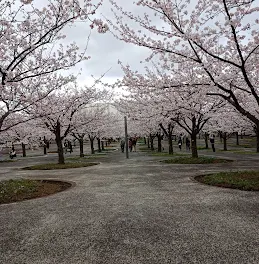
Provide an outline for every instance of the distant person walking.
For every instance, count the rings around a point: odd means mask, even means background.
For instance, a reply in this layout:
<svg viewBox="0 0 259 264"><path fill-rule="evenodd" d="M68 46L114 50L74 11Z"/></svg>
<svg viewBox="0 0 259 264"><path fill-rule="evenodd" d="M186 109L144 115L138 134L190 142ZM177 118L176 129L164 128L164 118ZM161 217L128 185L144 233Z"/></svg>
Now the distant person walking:
<svg viewBox="0 0 259 264"><path fill-rule="evenodd" d="M210 141L213 152L215 152L215 135L211 135L210 137Z"/></svg>
<svg viewBox="0 0 259 264"><path fill-rule="evenodd" d="M136 137L132 139L132 151L135 152L136 152L136 148L137 138Z"/></svg>
<svg viewBox="0 0 259 264"><path fill-rule="evenodd" d="M182 146L182 141L181 137L179 137L178 144L180 151Z"/></svg>
<svg viewBox="0 0 259 264"><path fill-rule="evenodd" d="M10 155L11 160L12 159L17 156L16 153L15 148L14 150L14 146L13 146L11 151L10 152L9 157Z"/></svg>
<svg viewBox="0 0 259 264"><path fill-rule="evenodd" d="M123 154L125 146L125 141L123 138L120 143L121 151Z"/></svg>
<svg viewBox="0 0 259 264"><path fill-rule="evenodd" d="M130 151L131 153L132 151L132 138L129 138L128 146Z"/></svg>
<svg viewBox="0 0 259 264"><path fill-rule="evenodd" d="M190 141L188 137L186 139L186 151L190 151Z"/></svg>

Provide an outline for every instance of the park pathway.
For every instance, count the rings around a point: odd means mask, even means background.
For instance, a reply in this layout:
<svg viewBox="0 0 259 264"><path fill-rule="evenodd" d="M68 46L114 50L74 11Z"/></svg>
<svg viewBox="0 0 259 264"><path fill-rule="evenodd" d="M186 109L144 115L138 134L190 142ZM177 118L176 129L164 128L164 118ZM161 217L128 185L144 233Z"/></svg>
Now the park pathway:
<svg viewBox="0 0 259 264"><path fill-rule="evenodd" d="M237 161L232 164L198 165L167 165L159 162L162 157L151 157L142 152L131 153L128 160L117 150L104 157L99 157L101 164L93 167L52 171L21 171L17 168L24 166L24 160L11 164L0 164L0 175L1 179L18 177L62 179L75 182L76 186L64 192L43 198L5 205L0 205L0 263L7 264L165 264L191 263L208 264L230 263L259 264L259 192L249 192L206 186L193 181L191 177L213 171L252 168L259 168L258 160L252 158L245 161ZM27 159L29 164L44 161L44 157L36 159Z"/></svg>

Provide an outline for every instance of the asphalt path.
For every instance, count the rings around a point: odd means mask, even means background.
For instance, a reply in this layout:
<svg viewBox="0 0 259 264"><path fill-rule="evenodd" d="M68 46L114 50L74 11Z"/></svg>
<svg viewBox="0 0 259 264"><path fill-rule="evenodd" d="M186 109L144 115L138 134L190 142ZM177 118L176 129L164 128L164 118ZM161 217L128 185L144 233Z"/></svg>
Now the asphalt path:
<svg viewBox="0 0 259 264"><path fill-rule="evenodd" d="M236 159L234 163L206 165L170 165L159 162L162 158L149 156L142 152L130 153L130 157L127 161L124 155L118 150L96 159L101 163L94 167L49 171L23 171L18 168L28 165L56 160L56 155L28 158L11 163L0 163L0 179L25 177L35 179L59 179L74 182L75 186L66 191L46 197L10 204L0 205L0 263L7 264L128 264L202 263L207 264L232 263L259 264L259 192L251 192L207 186L193 181L193 176L216 171L259 168L258 158L254 155L245 159L237 155L231 156ZM231 158L230 154L215 154Z"/></svg>

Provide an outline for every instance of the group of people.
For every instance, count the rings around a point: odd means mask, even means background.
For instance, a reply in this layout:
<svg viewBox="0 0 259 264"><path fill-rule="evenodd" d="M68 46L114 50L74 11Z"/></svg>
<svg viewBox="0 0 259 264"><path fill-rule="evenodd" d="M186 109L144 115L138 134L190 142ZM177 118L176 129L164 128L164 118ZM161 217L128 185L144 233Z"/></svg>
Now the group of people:
<svg viewBox="0 0 259 264"><path fill-rule="evenodd" d="M71 141L67 140L65 140L64 143L65 154L66 153L68 152L66 151L70 152L70 155L73 151L73 149Z"/></svg>
<svg viewBox="0 0 259 264"><path fill-rule="evenodd" d="M190 149L190 141L188 137L187 137L185 141L186 145L186 150L189 151ZM182 148L183 140L182 142L182 137L179 137L178 144L179 149L181 150Z"/></svg>
<svg viewBox="0 0 259 264"><path fill-rule="evenodd" d="M12 146L12 148L9 154L10 158L12 159L17 156L16 153L15 148L14 150L14 146Z"/></svg>
<svg viewBox="0 0 259 264"><path fill-rule="evenodd" d="M128 147L131 153L132 152L136 152L136 148L137 138L135 137L130 137L128 141ZM122 139L120 144L121 148L121 151L124 152L125 146L125 141L126 140Z"/></svg>
<svg viewBox="0 0 259 264"><path fill-rule="evenodd" d="M210 136L210 141L213 152L215 152L215 136L216 135L212 134ZM188 137L185 140L186 146L186 150L189 151L190 149L190 141ZM178 142L178 146L180 150L182 149L182 145L183 143L182 138L180 135Z"/></svg>
<svg viewBox="0 0 259 264"><path fill-rule="evenodd" d="M132 152L136 152L136 148L137 138L135 137L130 137L128 141L128 147L131 153ZM212 148L213 152L215 152L215 135L212 134L210 137L210 141ZM186 151L190 151L191 143L189 138L187 136L185 139ZM183 140L181 135L178 140L178 146L180 150L182 150ZM125 146L125 141L126 140L122 139L120 145L121 147L121 151L124 152Z"/></svg>

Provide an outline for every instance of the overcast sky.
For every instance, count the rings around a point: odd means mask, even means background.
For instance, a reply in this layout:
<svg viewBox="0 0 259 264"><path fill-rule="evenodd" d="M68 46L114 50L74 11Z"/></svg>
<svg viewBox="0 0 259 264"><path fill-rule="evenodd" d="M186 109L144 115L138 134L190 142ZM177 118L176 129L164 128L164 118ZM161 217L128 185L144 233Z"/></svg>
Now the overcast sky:
<svg viewBox="0 0 259 264"><path fill-rule="evenodd" d="M90 30L90 23L82 22L78 22L71 28L67 28L65 33L67 37L65 41L70 42L74 41L83 48L86 45L89 34L91 34L89 44L88 43L87 55L92 57L90 60L82 62L72 69L72 72L78 73L81 68L82 72L78 79L80 85L87 84L93 80L92 75L97 78L106 72L107 72L102 81L110 83L123 76L123 73L118 64L118 60L122 61L124 65L128 64L135 70L142 70L144 65L139 62L143 60L151 53L147 49L130 44L125 43L116 39L110 32L103 34L98 33L96 28ZM106 0L102 7L98 10L98 16L112 18L111 7L108 0ZM117 0L118 3L123 3L123 6L130 10L134 11L132 8L132 3L133 1ZM128 4L124 5L126 1Z"/></svg>

